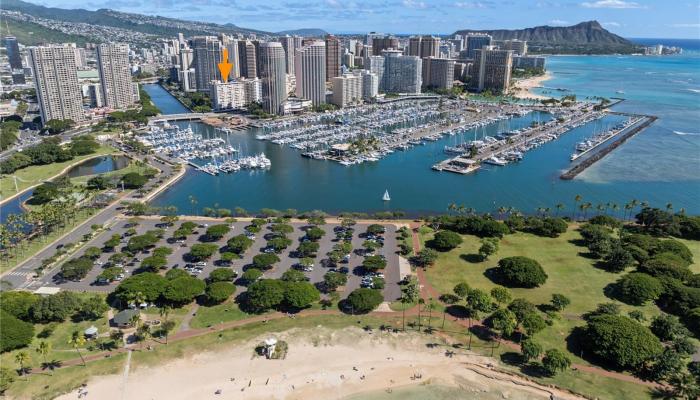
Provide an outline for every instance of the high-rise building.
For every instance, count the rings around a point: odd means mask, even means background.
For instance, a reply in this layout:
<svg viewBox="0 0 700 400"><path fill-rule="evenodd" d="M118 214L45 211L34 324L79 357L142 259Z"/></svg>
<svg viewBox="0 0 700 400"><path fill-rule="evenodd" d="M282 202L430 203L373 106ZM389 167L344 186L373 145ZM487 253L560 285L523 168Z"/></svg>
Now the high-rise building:
<svg viewBox="0 0 700 400"><path fill-rule="evenodd" d="M326 102L326 89L325 85L326 67L326 57L325 42L317 40L307 44L296 51L295 60L296 86L296 91L297 97L304 99L312 100L313 107Z"/></svg>
<svg viewBox="0 0 700 400"><path fill-rule="evenodd" d="M85 120L85 115L82 105L82 98L81 89L78 82L74 50L70 47L59 45L46 46L30 48L30 57L34 74L35 87L40 106L42 121L46 122L54 119L65 120L69 119L75 122L81 122Z"/></svg>
<svg viewBox="0 0 700 400"><path fill-rule="evenodd" d="M407 55L412 56L420 56L421 52L421 37L419 36L413 36L409 38Z"/></svg>
<svg viewBox="0 0 700 400"><path fill-rule="evenodd" d="M460 38L458 39L451 39L447 41L451 43L454 45L454 51L458 53L459 52L463 50L464 43L460 36Z"/></svg>
<svg viewBox="0 0 700 400"><path fill-rule="evenodd" d="M439 57L440 41L439 37L429 36L424 36L421 38L420 53L420 58L435 57L435 58Z"/></svg>
<svg viewBox="0 0 700 400"><path fill-rule="evenodd" d="M422 79L422 62L420 58L415 56L404 56L400 50L384 50L383 53L385 59L384 64L384 91L388 93L407 93L416 94L421 93Z"/></svg>
<svg viewBox="0 0 700 400"><path fill-rule="evenodd" d="M331 81L332 83L333 93L331 97L331 103L341 108L347 105L361 102L363 97L362 93L363 83L363 79L361 75L351 74L345 74L338 77L334 77Z"/></svg>
<svg viewBox="0 0 700 400"><path fill-rule="evenodd" d="M527 41L523 41L515 39L510 40L493 41L492 45L498 46L502 50L512 50L514 53L514 55L522 56L527 53Z"/></svg>
<svg viewBox="0 0 700 400"><path fill-rule="evenodd" d="M278 38L283 47L285 52L286 68L285 68L287 75L294 75L294 62L295 46L295 42L294 38L288 35Z"/></svg>
<svg viewBox="0 0 700 400"><path fill-rule="evenodd" d="M227 49L228 55L228 60L232 65L231 71L229 75L229 79L233 79L237 78L241 76L240 71L240 62L238 40L234 38L227 35L223 35L222 46Z"/></svg>
<svg viewBox="0 0 700 400"><path fill-rule="evenodd" d="M356 70L352 72L357 75L361 76L362 80L362 98L367 101L370 101L378 95L379 85L379 80L377 75L367 70Z"/></svg>
<svg viewBox="0 0 700 400"><path fill-rule="evenodd" d="M342 55L342 65L347 68L354 68L355 66L355 57L353 53L347 52Z"/></svg>
<svg viewBox="0 0 700 400"><path fill-rule="evenodd" d="M87 86L87 95L89 106L92 108L98 108L104 106L102 93L101 92L101 85L97 83L93 83L88 85Z"/></svg>
<svg viewBox="0 0 700 400"><path fill-rule="evenodd" d="M193 64L195 71L196 90L202 92L209 92L211 87L211 82L217 80L222 80L218 68L218 64L222 59L222 45L216 36L197 36L192 39L193 57Z"/></svg>
<svg viewBox="0 0 700 400"><path fill-rule="evenodd" d="M133 84L131 80L130 68L128 55L129 53L129 48L127 44L119 43L102 43L97 48L97 53L98 69L101 85L101 91L104 106L114 109L125 109L134 105L135 101L133 94Z"/></svg>
<svg viewBox="0 0 700 400"><path fill-rule="evenodd" d="M268 113L278 115L283 114L283 104L287 98L286 83L286 56L282 44L278 42L264 42L260 44L260 78L262 82L262 100L263 110Z"/></svg>
<svg viewBox="0 0 700 400"><path fill-rule="evenodd" d="M262 92L260 79L257 78L253 79L244 79L232 80L227 82L215 81L212 85L210 93L213 109L218 111L242 109L252 102L260 102L262 99L261 92Z"/></svg>
<svg viewBox="0 0 700 400"><path fill-rule="evenodd" d="M326 54L326 81L331 81L335 77L340 76L341 64L341 47L340 40L335 36L330 34L325 36Z"/></svg>
<svg viewBox="0 0 700 400"><path fill-rule="evenodd" d="M469 34L466 38L466 52L467 58L474 59L476 54L476 50L481 49L485 46L490 46L492 39L490 35L482 34Z"/></svg>
<svg viewBox="0 0 700 400"><path fill-rule="evenodd" d="M525 68L540 69L544 70L545 66L546 58L539 56L513 56L513 68Z"/></svg>
<svg viewBox="0 0 700 400"><path fill-rule="evenodd" d="M382 56L369 56L365 65L365 69L371 73L377 76L378 84L378 90L385 91L384 75L385 69L385 58Z"/></svg>
<svg viewBox="0 0 700 400"><path fill-rule="evenodd" d="M449 59L429 57L430 58L424 58L422 64L422 73L423 87L429 88L446 89L450 90L453 86L454 76L455 60Z"/></svg>
<svg viewBox="0 0 700 400"><path fill-rule="evenodd" d="M510 50L500 50L493 46L486 46L478 51L477 49L474 63L472 77L470 84L472 88L478 91L489 90L507 95L509 88L511 75L513 52Z"/></svg>
<svg viewBox="0 0 700 400"><path fill-rule="evenodd" d="M372 43L372 55L382 55L383 50L393 49L395 50L399 48L399 43L398 38L391 36L385 37L377 37L373 38Z"/></svg>
<svg viewBox="0 0 700 400"><path fill-rule="evenodd" d="M22 60L18 44L17 38L13 36L6 36L4 39L4 43L6 50L7 55L11 70L12 78L14 84L24 84L26 83L22 61Z"/></svg>
<svg viewBox="0 0 700 400"><path fill-rule="evenodd" d="M364 45L372 46L371 45L373 44L373 40L376 38L380 38L384 37L384 34L375 32L371 32L365 35L365 37Z"/></svg>
<svg viewBox="0 0 700 400"><path fill-rule="evenodd" d="M257 58L255 46L253 43L247 40L238 42L239 52L240 76L252 79L257 77Z"/></svg>

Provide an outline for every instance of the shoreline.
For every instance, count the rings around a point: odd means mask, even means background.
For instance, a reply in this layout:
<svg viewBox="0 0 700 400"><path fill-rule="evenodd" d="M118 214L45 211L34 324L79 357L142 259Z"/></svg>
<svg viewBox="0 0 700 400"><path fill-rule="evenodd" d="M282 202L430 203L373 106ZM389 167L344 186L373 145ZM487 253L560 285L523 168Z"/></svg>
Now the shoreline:
<svg viewBox="0 0 700 400"><path fill-rule="evenodd" d="M533 89L541 87L544 82L553 78L553 74L549 71L545 71L544 75L521 79L516 81L514 84L514 91L513 96L522 99L535 99L539 100L548 98L549 97L534 93Z"/></svg>

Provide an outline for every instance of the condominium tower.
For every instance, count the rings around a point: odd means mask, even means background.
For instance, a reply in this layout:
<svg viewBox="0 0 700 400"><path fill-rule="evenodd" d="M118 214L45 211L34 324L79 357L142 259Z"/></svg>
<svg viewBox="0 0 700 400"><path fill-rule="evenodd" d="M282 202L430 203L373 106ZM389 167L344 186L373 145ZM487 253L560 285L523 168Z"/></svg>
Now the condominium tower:
<svg viewBox="0 0 700 400"><path fill-rule="evenodd" d="M500 50L493 46L487 46L482 49L476 51L472 77L470 84L472 88L478 91L489 90L507 95L509 88L511 75L513 54L512 50Z"/></svg>
<svg viewBox="0 0 700 400"><path fill-rule="evenodd" d="M296 88L297 97L304 99L311 100L313 105L316 106L326 102L325 88L326 74L326 55L325 42L318 40L307 42L308 43L296 51L295 60Z"/></svg>
<svg viewBox="0 0 700 400"><path fill-rule="evenodd" d="M282 44L278 42L264 42L260 44L260 78L262 82L262 98L263 110L268 113L279 115L283 114L283 107L284 103L287 98L286 83L286 56Z"/></svg>
<svg viewBox="0 0 700 400"><path fill-rule="evenodd" d="M129 60L128 54L129 50L128 44L118 43L104 43L97 46L97 58L99 75L101 86L102 104L105 106L115 110L120 109L125 109L134 105L136 101L134 94L134 85L131 79Z"/></svg>
<svg viewBox="0 0 700 400"><path fill-rule="evenodd" d="M341 64L341 47L340 40L335 36L330 34L325 36L326 54L326 81L331 81L335 77L340 76Z"/></svg>
<svg viewBox="0 0 700 400"><path fill-rule="evenodd" d="M474 59L476 55L476 50L483 48L483 46L490 46L492 39L490 35L480 34L469 34L466 38L466 46L467 58Z"/></svg>
<svg viewBox="0 0 700 400"><path fill-rule="evenodd" d="M36 47L30 49L30 57L33 69L36 92L39 102L43 124L53 119L62 120L70 119L76 122L81 122L86 120L82 106L82 96L77 77L77 70L74 50L70 47L59 45Z"/></svg>
<svg viewBox="0 0 700 400"><path fill-rule="evenodd" d="M195 72L196 90L202 92L209 92L211 87L211 82L217 80L221 80L220 72L218 70L218 64L222 59L222 45L216 36L197 36L192 39L193 55L193 65Z"/></svg>
<svg viewBox="0 0 700 400"><path fill-rule="evenodd" d="M381 53L384 55L384 91L388 93L410 93L414 94L421 93L422 79L422 62L420 58L415 56L404 56L400 50L385 50Z"/></svg>
<svg viewBox="0 0 700 400"><path fill-rule="evenodd" d="M14 84L25 84L26 82L24 75L24 73L21 55L19 49L17 38L13 36L5 36L4 41L6 52L11 69L12 79Z"/></svg>

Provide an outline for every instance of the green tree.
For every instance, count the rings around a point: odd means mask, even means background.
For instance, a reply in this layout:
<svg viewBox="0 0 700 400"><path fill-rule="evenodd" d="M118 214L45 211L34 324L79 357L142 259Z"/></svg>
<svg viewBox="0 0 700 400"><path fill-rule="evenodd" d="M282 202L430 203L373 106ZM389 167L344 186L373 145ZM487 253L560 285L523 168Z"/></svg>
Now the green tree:
<svg viewBox="0 0 700 400"><path fill-rule="evenodd" d="M366 256L362 263L363 268L369 271L375 271L383 269L386 267L386 259L378 255L374 256Z"/></svg>
<svg viewBox="0 0 700 400"><path fill-rule="evenodd" d="M262 270L271 269L272 265L280 261L280 258L276 254L268 253L257 254L257 255L253 257L253 264L256 269Z"/></svg>
<svg viewBox="0 0 700 400"><path fill-rule="evenodd" d="M218 304L223 302L229 298L235 293L236 289L232 283L228 282L219 281L217 282L213 282L207 285L205 292L207 298L211 303Z"/></svg>
<svg viewBox="0 0 700 400"><path fill-rule="evenodd" d="M512 298L510 290L504 287L497 286L491 289L490 293L494 300L500 304L506 304L511 302Z"/></svg>
<svg viewBox="0 0 700 400"><path fill-rule="evenodd" d="M86 344L86 340L83 334L79 331L74 331L71 336L68 343L75 349L81 359L84 366L86 365L85 360L82 355L80 351L80 347L82 347Z"/></svg>
<svg viewBox="0 0 700 400"><path fill-rule="evenodd" d="M552 294L552 298L551 298L550 302L553 308L557 311L561 311L565 308L571 303L569 298L565 296L562 294L554 293L556 294Z"/></svg>
<svg viewBox="0 0 700 400"><path fill-rule="evenodd" d="M177 305L187 304L204 291L205 287L205 283L199 279L191 277L182 277L174 279L168 281L163 294L164 300L172 304Z"/></svg>
<svg viewBox="0 0 700 400"><path fill-rule="evenodd" d="M217 268L211 272L208 278L209 282L232 282L235 277L236 277L236 273L232 270L227 268Z"/></svg>
<svg viewBox="0 0 700 400"><path fill-rule="evenodd" d="M662 347L659 341L648 328L628 318L617 315L603 314L590 318L584 331L585 343L591 352L605 361L623 368L636 368L649 359L658 355L662 352Z"/></svg>
<svg viewBox="0 0 700 400"><path fill-rule="evenodd" d="M642 305L649 301L655 300L660 296L663 291L663 287L659 280L645 273L632 272L621 277L616 284L620 297L624 301L629 304L636 305Z"/></svg>
<svg viewBox="0 0 700 400"><path fill-rule="evenodd" d="M227 247L232 251L239 254L244 252L253 245L253 241L245 235L241 234L233 237L227 241Z"/></svg>
<svg viewBox="0 0 700 400"><path fill-rule="evenodd" d="M18 370L20 374L20 375L24 375L27 371L27 366L31 361L31 359L29 355L30 354L25 351L20 351L15 354L15 361L19 367Z"/></svg>
<svg viewBox="0 0 700 400"><path fill-rule="evenodd" d="M496 253L499 250L498 241L496 238L485 238L481 240L481 245L478 252L482 259L485 260L490 256Z"/></svg>
<svg viewBox="0 0 700 400"><path fill-rule="evenodd" d="M281 304L285 297L285 286L282 281L271 279L262 279L250 284L246 293L246 305L253 311L264 311L276 307Z"/></svg>
<svg viewBox="0 0 700 400"><path fill-rule="evenodd" d="M343 286L347 284L347 275L342 273L331 271L324 274L323 279L324 286L327 290L331 291L335 291L338 287Z"/></svg>
<svg viewBox="0 0 700 400"><path fill-rule="evenodd" d="M287 282L298 282L307 281L307 279L306 275L302 272L298 270L294 269L288 269L288 270L284 272L280 278L280 280Z"/></svg>
<svg viewBox="0 0 700 400"><path fill-rule="evenodd" d="M316 302L321 298L319 292L314 285L305 281L301 282L288 282L285 284L284 295L284 302L287 306L299 309L308 307L311 303Z"/></svg>
<svg viewBox="0 0 700 400"><path fill-rule="evenodd" d="M251 269L248 269L242 274L241 279L249 284L256 281L262 277L263 273L258 269L254 268L249 268Z"/></svg>
<svg viewBox="0 0 700 400"><path fill-rule="evenodd" d="M481 312L490 312L492 308L492 301L490 295L486 292L480 289L470 289L467 295L466 300L469 307L473 310Z"/></svg>
<svg viewBox="0 0 700 400"><path fill-rule="evenodd" d="M500 275L504 282L512 286L530 288L539 286L545 283L547 279L547 275L537 261L526 257L518 256L501 259L498 264Z"/></svg>
<svg viewBox="0 0 700 400"><path fill-rule="evenodd" d="M535 342L531 339L526 339L521 342L521 351L523 358L525 362L529 362L531 360L535 360L542 354L543 350L542 346Z"/></svg>
<svg viewBox="0 0 700 400"><path fill-rule="evenodd" d="M353 314L362 314L367 313L373 310L383 302L383 297L380 291L367 288L359 288L350 293L347 299L347 303L350 309Z"/></svg>
<svg viewBox="0 0 700 400"><path fill-rule="evenodd" d="M439 251L448 251L453 249L460 245L463 241L461 236L453 231L443 230L435 234L433 239L430 241L429 246Z"/></svg>
<svg viewBox="0 0 700 400"><path fill-rule="evenodd" d="M490 327L500 332L502 337L507 337L511 335L514 331L517 325L517 321L514 313L507 309L498 309L492 314L488 320Z"/></svg>
<svg viewBox="0 0 700 400"><path fill-rule="evenodd" d="M230 226L226 224L216 224L218 225L213 225L207 228L206 233L207 240L212 241L216 241L222 238L230 232Z"/></svg>
<svg viewBox="0 0 700 400"><path fill-rule="evenodd" d="M545 352L545 354L542 360L542 364L544 369L548 375L553 376L559 372L564 371L571 366L571 361L567 355L560 350L556 349L550 349Z"/></svg>
<svg viewBox="0 0 700 400"><path fill-rule="evenodd" d="M193 260L205 260L209 258L218 251L218 247L216 244L208 243L196 243L191 246L190 250L189 255Z"/></svg>
<svg viewBox="0 0 700 400"><path fill-rule="evenodd" d="M5 352L30 345L34 335L34 328L31 324L18 319L4 310L0 310L0 326L2 326L2 335L0 335L0 352Z"/></svg>

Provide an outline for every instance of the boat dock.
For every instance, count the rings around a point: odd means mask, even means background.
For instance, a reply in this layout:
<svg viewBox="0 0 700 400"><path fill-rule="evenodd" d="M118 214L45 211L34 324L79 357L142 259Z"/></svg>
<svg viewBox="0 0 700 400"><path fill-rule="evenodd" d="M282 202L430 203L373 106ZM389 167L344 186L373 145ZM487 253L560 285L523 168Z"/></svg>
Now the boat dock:
<svg viewBox="0 0 700 400"><path fill-rule="evenodd" d="M583 160L561 175L559 179L566 180L571 180L586 169L621 145L626 141L652 124L659 117L648 115L642 115L614 112L610 112L610 114L621 115L639 119L637 122L618 132L614 135L617 138L607 146L603 148L591 156Z"/></svg>
<svg viewBox="0 0 700 400"><path fill-rule="evenodd" d="M471 150L433 165L432 169L439 171L445 171L463 174L467 174L478 170L483 163L498 165L505 165L509 162L499 157L505 155L507 159L522 159L522 153L549 141L554 140L563 134L575 128L592 121L603 117L606 113L602 111L576 111L568 115L561 121L554 119L546 123L534 126L504 140L495 140L477 149L472 157Z"/></svg>

